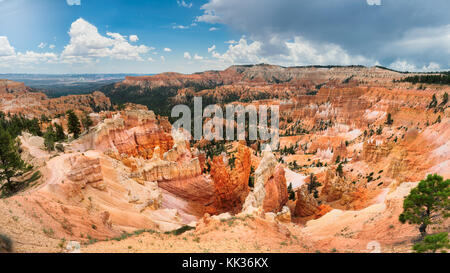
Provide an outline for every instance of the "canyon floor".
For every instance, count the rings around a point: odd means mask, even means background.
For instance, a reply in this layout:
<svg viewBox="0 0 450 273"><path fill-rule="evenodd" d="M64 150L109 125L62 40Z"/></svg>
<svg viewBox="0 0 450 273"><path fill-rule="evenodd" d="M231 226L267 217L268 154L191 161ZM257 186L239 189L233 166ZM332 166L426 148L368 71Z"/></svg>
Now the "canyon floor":
<svg viewBox="0 0 450 273"><path fill-rule="evenodd" d="M81 117L89 115L93 125L85 128L78 139L69 138L60 143L60 150L46 151L43 138L23 131L19 136L22 159L31 164L42 176L26 188L11 197L0 199L0 233L10 238L15 252L71 252L73 244L80 245L80 252L362 252L412 252L412 246L421 238L417 226L398 222L405 196L429 174L438 174L445 179L450 179L450 114L447 97L450 89L447 85L416 84L400 81L408 75L378 67L295 67L289 68L268 65L234 66L222 71L211 71L189 75L171 73L142 77L127 77L124 81L108 86L93 94L51 98L29 89L24 84L0 80L0 111L11 114L23 113L30 118L39 118L45 113L50 119L39 123L43 132L51 124L60 124L68 134L67 109L75 109L75 114ZM279 146L275 149L264 148L265 141L193 141L185 130L173 130L166 113L170 106L181 103L190 105L195 95L222 106L238 104L245 106L270 105L280 107ZM447 219L440 224L429 228L429 232L450 231L450 224Z"/></svg>

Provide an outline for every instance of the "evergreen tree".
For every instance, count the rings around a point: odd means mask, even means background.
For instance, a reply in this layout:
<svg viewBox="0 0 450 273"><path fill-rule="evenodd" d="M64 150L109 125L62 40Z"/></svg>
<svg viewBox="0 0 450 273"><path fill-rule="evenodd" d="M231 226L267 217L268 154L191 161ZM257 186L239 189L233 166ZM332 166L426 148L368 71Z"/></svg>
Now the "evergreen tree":
<svg viewBox="0 0 450 273"><path fill-rule="evenodd" d="M74 138L77 139L79 136L81 132L81 126L78 118L72 109L67 111L68 121L68 129L69 133L72 133Z"/></svg>
<svg viewBox="0 0 450 273"><path fill-rule="evenodd" d="M336 172L341 178L343 175L343 167L342 163L339 163L339 164L336 170Z"/></svg>
<svg viewBox="0 0 450 273"><path fill-rule="evenodd" d="M65 134L62 126L58 124L54 124L55 126L55 140L59 142L62 141L64 141L66 139L66 135Z"/></svg>
<svg viewBox="0 0 450 273"><path fill-rule="evenodd" d="M10 135L9 132L1 128L0 129L0 183L2 183L0 187L0 191L3 195L7 195L14 192L18 182L13 180L13 179L21 176L30 170L31 170L31 166L27 165L21 158L18 152L18 145Z"/></svg>
<svg viewBox="0 0 450 273"><path fill-rule="evenodd" d="M440 233L438 233L433 235L429 235L425 237L423 241L418 243L413 246L413 250L414 250L418 253L423 253L428 252L435 253L438 249L443 249L442 252L446 253L445 249L450 249L450 244L448 236L448 233L444 232Z"/></svg>
<svg viewBox="0 0 450 273"><path fill-rule="evenodd" d="M450 202L449 198L450 194L450 178L444 181L442 177L436 174L432 175L428 175L426 180L422 180L416 188L412 189L409 195L405 199L403 205L404 211L399 217L399 221L403 223L415 224L419 224L419 230L423 238L427 234L426 230L429 225L440 223L438 221L439 217L448 218L450 215Z"/></svg>
<svg viewBox="0 0 450 273"><path fill-rule="evenodd" d="M318 182L317 183L317 178L315 177L313 173L311 173L310 176L310 181L307 186L308 191L310 194L313 193L315 198L318 198L318 192L317 188L321 186L322 184Z"/></svg>
<svg viewBox="0 0 450 273"><path fill-rule="evenodd" d="M436 123L441 123L441 116L439 115L435 122Z"/></svg>
<svg viewBox="0 0 450 273"><path fill-rule="evenodd" d="M42 136L42 133L40 127L40 123L38 119L37 118L31 119L33 120L28 120L23 118L23 120L25 124L24 129L27 129L31 134L39 136Z"/></svg>
<svg viewBox="0 0 450 273"><path fill-rule="evenodd" d="M428 108L433 108L437 106L437 100L435 94L433 94L432 99L432 100L429 105Z"/></svg>
<svg viewBox="0 0 450 273"><path fill-rule="evenodd" d="M93 125L93 121L92 120L88 114L85 114L82 120L82 123L85 130L87 130Z"/></svg>
<svg viewBox="0 0 450 273"><path fill-rule="evenodd" d="M445 106L448 102L448 94L446 91L443 96L443 101L441 102L441 106Z"/></svg>
<svg viewBox="0 0 450 273"><path fill-rule="evenodd" d="M392 125L393 124L393 120L391 114L392 113L388 113L386 123L388 125Z"/></svg>
<svg viewBox="0 0 450 273"><path fill-rule="evenodd" d="M292 183L291 182L288 186L287 190L288 192L289 198L288 196L289 200L291 200L295 201L296 197L295 199L295 193L293 189Z"/></svg>
<svg viewBox="0 0 450 273"><path fill-rule="evenodd" d="M49 152L54 150L55 146L56 135L53 129L53 127L54 126L50 125L44 134L44 144L46 148Z"/></svg>

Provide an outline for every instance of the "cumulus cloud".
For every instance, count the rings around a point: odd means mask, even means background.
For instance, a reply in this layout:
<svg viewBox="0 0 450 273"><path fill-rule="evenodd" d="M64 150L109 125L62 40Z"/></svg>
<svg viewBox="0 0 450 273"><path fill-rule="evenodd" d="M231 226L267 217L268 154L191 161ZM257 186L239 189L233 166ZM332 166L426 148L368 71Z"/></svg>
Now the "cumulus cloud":
<svg viewBox="0 0 450 273"><path fill-rule="evenodd" d="M41 49L45 48L47 44L43 42L41 42L38 46L38 48L42 48Z"/></svg>
<svg viewBox="0 0 450 273"><path fill-rule="evenodd" d="M211 48L207 50L212 53L213 57L227 64L260 63L275 63L289 66L298 65L325 64L348 65L358 63L358 64L373 65L377 61L369 59L362 56L353 56L349 54L343 49L337 45L331 44L314 44L304 40L300 37L296 37L293 41L284 42L288 52L281 54L269 55L265 55L262 46L262 42L258 41L249 42L243 36L236 45L230 45L225 53L221 54Z"/></svg>
<svg viewBox="0 0 450 273"><path fill-rule="evenodd" d="M52 53L38 53L31 51L27 51L24 53L18 53L16 58L18 63L32 63L55 62L58 60L58 56L56 54Z"/></svg>
<svg viewBox="0 0 450 273"><path fill-rule="evenodd" d="M177 0L177 4L181 7L190 8L193 6L192 2L189 3L184 1L185 0Z"/></svg>
<svg viewBox="0 0 450 273"><path fill-rule="evenodd" d="M208 31L215 31L219 30L219 28L213 27L212 27L208 29L210 30Z"/></svg>
<svg viewBox="0 0 450 273"><path fill-rule="evenodd" d="M50 49L54 49L56 46L52 44L50 44L49 47Z"/></svg>
<svg viewBox="0 0 450 273"><path fill-rule="evenodd" d="M167 52L171 52L172 51L171 48L164 48L164 51Z"/></svg>
<svg viewBox="0 0 450 273"><path fill-rule="evenodd" d="M80 18L73 22L69 31L70 40L69 44L65 46L61 56L64 61L69 62L87 62L92 61L96 58L104 58L108 57L113 59L130 60L142 60L141 54L144 54L153 49L144 45L134 46L127 42L124 36L118 33L107 32L107 37L101 35L96 27L83 19Z"/></svg>
<svg viewBox="0 0 450 273"><path fill-rule="evenodd" d="M72 6L75 5L81 5L81 0L66 0L67 4Z"/></svg>
<svg viewBox="0 0 450 273"><path fill-rule="evenodd" d="M335 51L344 54L337 60L345 63L348 59L358 61L360 56L368 60L377 60L386 65L395 61L399 56L420 67L432 61L446 66L450 64L450 59L448 37L445 27L450 24L450 18L447 13L450 8L450 0L433 0L433 6L438 8L430 8L430 1L419 1L401 0L391 1L369 0L347 1L325 0L318 1L302 0L245 0L209 0L200 8L204 13L195 18L197 22L212 24L220 24L225 25L244 34L250 39L259 43L259 56L268 59L273 59L277 56L289 56L293 49L288 47L297 37L301 37L302 44L318 45L322 48L332 45L336 46ZM319 55L326 59L326 54L318 50ZM439 48L444 51L426 50L430 48ZM442 56L439 61L433 54ZM422 39L413 41L414 36ZM425 35L428 30L432 30L429 35ZM419 46L426 51L418 51ZM301 47L296 49L302 51ZM438 38L433 40L433 36Z"/></svg>
<svg viewBox="0 0 450 273"><path fill-rule="evenodd" d="M189 60L192 59L192 58L189 52L184 52L184 58Z"/></svg>
<svg viewBox="0 0 450 273"><path fill-rule="evenodd" d="M10 43L6 36L0 36L0 66L18 66L27 65L35 63L47 63L56 62L58 58L57 54L47 52L43 53L37 53L33 51L27 51L24 53L20 52L16 53L15 49Z"/></svg>
<svg viewBox="0 0 450 273"><path fill-rule="evenodd" d="M133 42L137 42L139 39L137 35L130 35L129 38L130 41Z"/></svg>
<svg viewBox="0 0 450 273"><path fill-rule="evenodd" d="M389 67L393 69L398 71L409 72L419 72L417 71L426 72L431 72L440 71L441 69L440 65L436 63L432 62L420 68L416 67L417 66L404 60L397 60L389 65Z"/></svg>
<svg viewBox="0 0 450 273"><path fill-rule="evenodd" d="M0 36L0 57L6 57L15 55L15 51L14 47L11 46L9 42L8 37L4 36Z"/></svg>

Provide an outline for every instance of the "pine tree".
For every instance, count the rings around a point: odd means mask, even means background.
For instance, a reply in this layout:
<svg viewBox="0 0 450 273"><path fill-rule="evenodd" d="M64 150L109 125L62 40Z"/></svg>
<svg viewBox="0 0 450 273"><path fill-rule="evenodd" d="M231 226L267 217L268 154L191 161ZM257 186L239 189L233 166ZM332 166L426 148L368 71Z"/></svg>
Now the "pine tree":
<svg viewBox="0 0 450 273"><path fill-rule="evenodd" d="M416 188L412 189L409 195L405 199L403 205L404 211L399 217L399 221L403 223L415 224L419 224L419 230L423 238L427 234L426 230L429 225L437 224L439 217L446 218L450 217L450 178L444 181L442 177L436 174L433 175L428 175L426 180L422 180Z"/></svg>
<svg viewBox="0 0 450 273"><path fill-rule="evenodd" d="M339 164L336 170L337 174L341 177L343 176L343 167L342 163L339 163Z"/></svg>
<svg viewBox="0 0 450 273"><path fill-rule="evenodd" d="M72 109L67 111L68 121L68 129L69 133L72 133L74 138L77 139L79 136L81 132L81 126L78 118Z"/></svg>
<svg viewBox="0 0 450 273"><path fill-rule="evenodd" d="M53 127L54 126L50 125L44 134L44 144L46 148L49 152L54 150L55 146L56 135L53 129Z"/></svg>
<svg viewBox="0 0 450 273"><path fill-rule="evenodd" d="M441 106L445 106L448 102L448 94L446 91L443 96L443 101L441 102Z"/></svg>
<svg viewBox="0 0 450 273"><path fill-rule="evenodd" d="M62 126L58 124L55 124L55 140L59 142L62 141L64 141L66 139L66 135L65 134Z"/></svg>
<svg viewBox="0 0 450 273"><path fill-rule="evenodd" d="M289 184L287 189L288 193L289 197L288 195L289 200L291 200L295 201L295 193L293 189L292 183Z"/></svg>
<svg viewBox="0 0 450 273"><path fill-rule="evenodd" d="M89 115L85 114L82 120L82 123L85 130L88 130L93 124L93 122Z"/></svg>
<svg viewBox="0 0 450 273"><path fill-rule="evenodd" d="M386 123L388 125L392 125L393 124L393 120L391 114L392 113L388 113Z"/></svg>
<svg viewBox="0 0 450 273"><path fill-rule="evenodd" d="M3 195L7 195L11 193L15 190L17 182L12 179L22 176L32 168L22 160L18 152L18 146L14 140L13 140L8 131L1 128L0 129L0 183L3 183L0 187L0 191Z"/></svg>
<svg viewBox="0 0 450 273"><path fill-rule="evenodd" d="M437 106L437 100L435 94L433 94L432 99L432 100L429 105L428 108L433 108Z"/></svg>
<svg viewBox="0 0 450 273"><path fill-rule="evenodd" d="M442 249L442 252L446 253L445 249L450 249L450 242L448 237L448 233L444 232L440 233L426 236L423 241L418 243L413 246L413 250L414 250L418 253L423 253L428 252L435 253L437 250Z"/></svg>

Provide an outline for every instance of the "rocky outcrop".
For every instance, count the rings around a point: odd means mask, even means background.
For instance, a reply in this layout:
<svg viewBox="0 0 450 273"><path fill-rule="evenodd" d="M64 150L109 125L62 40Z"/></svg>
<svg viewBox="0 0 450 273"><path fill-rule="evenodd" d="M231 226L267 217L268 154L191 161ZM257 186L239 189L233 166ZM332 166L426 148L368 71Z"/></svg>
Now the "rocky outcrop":
<svg viewBox="0 0 450 273"><path fill-rule="evenodd" d="M95 158L91 159L83 155L79 156L74 156L69 159L71 167L71 169L68 174L67 177L77 185L80 189L84 189L89 183L93 187L99 190L104 190L107 188L103 182L103 177L99 158Z"/></svg>
<svg viewBox="0 0 450 273"><path fill-rule="evenodd" d="M263 204L263 208L264 212L280 212L285 204L287 203L288 199L287 185L285 176L285 172L284 168L280 163L276 168L272 176L268 180L265 184L265 196Z"/></svg>
<svg viewBox="0 0 450 273"><path fill-rule="evenodd" d="M234 167L228 165L228 162L224 156L216 156L211 163L211 169L210 174L214 182L216 205L219 211L228 211L236 213L241 210L244 201L249 191L248 183L251 169L251 154L248 148L242 145L238 145L235 155Z"/></svg>
<svg viewBox="0 0 450 273"><path fill-rule="evenodd" d="M309 216L314 215L319 212L319 205L318 200L314 197L313 193L309 193L307 185L302 185L297 191L297 199L295 207L295 215L299 217L305 217Z"/></svg>
<svg viewBox="0 0 450 273"><path fill-rule="evenodd" d="M256 209L260 209L264 212L279 212L286 203L288 199L288 197L285 174L284 168L280 165L278 163L275 157L271 151L263 151L263 157L255 173L254 190L246 197L243 209L244 212L250 212Z"/></svg>
<svg viewBox="0 0 450 273"><path fill-rule="evenodd" d="M125 154L129 156L140 157L148 159L152 158L156 147L159 147L160 157L173 146L173 139L166 127L162 125L168 120L159 120L152 111L140 110L130 110L132 111L121 112L115 115L111 119L106 119L95 127L92 133L86 136L80 141L84 145L85 149L94 149L106 152L115 153L118 155Z"/></svg>
<svg viewBox="0 0 450 273"><path fill-rule="evenodd" d="M363 143L363 158L365 161L372 162L378 162L383 159L387 157L392 149L393 146L392 143L387 143L380 140L380 141L373 140L369 140Z"/></svg>
<svg viewBox="0 0 450 273"><path fill-rule="evenodd" d="M326 173L325 178L324 184L321 193L321 195L325 197L327 202L332 202L341 199L345 195L347 195L356 190L358 186L345 178L338 175L336 175L335 171L329 168Z"/></svg>

